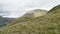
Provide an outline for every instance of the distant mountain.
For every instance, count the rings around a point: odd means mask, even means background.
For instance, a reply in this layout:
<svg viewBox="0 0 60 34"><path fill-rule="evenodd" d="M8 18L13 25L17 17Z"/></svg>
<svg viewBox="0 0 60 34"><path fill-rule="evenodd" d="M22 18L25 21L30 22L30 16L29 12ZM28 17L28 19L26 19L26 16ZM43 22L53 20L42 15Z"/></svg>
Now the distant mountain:
<svg viewBox="0 0 60 34"><path fill-rule="evenodd" d="M60 5L57 6L52 8L48 13L43 16L41 16L34 18L30 19L30 18L21 19L22 17L16 20L15 23L13 21L12 23L14 23L14 24L10 24L0 29L0 34L60 34ZM10 26L9 27L9 25L10 25Z"/></svg>
<svg viewBox="0 0 60 34"><path fill-rule="evenodd" d="M34 9L36 10L29 11L23 16L28 17L37 17L45 15L47 12L46 10L38 9Z"/></svg>
<svg viewBox="0 0 60 34"><path fill-rule="evenodd" d="M11 22L12 20L13 22L13 18L7 18L0 16L0 27L4 26Z"/></svg>

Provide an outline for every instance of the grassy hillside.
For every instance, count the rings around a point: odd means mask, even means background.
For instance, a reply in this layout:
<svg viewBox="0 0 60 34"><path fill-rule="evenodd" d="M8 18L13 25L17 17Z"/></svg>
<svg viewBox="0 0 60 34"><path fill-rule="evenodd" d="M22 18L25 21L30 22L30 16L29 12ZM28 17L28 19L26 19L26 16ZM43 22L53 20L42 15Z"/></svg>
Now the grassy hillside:
<svg viewBox="0 0 60 34"><path fill-rule="evenodd" d="M4 27L1 29L0 30L0 34L60 34L60 5L59 5L55 7L49 11L46 15L34 18L31 19L27 21L21 23L21 22L18 23L17 21L16 24L9 26ZM18 21L19 21L19 20L18 19Z"/></svg>

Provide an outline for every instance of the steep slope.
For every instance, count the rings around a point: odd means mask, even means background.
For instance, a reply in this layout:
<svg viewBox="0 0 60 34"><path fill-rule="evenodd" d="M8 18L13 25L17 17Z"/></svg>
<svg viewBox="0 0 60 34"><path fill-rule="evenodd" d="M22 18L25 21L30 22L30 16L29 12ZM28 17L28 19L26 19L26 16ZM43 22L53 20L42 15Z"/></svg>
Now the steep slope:
<svg viewBox="0 0 60 34"><path fill-rule="evenodd" d="M11 26L7 26L2 28L2 29L0 29L0 34L60 34L60 6L59 5L55 7L54 7L54 9L51 9L51 11L45 15L43 16L37 17L37 18L34 18L28 21L26 21L24 23L18 23L16 22L17 24L15 24ZM58 9L57 7L59 7ZM55 8L57 8L56 10ZM55 10L54 10L55 9Z"/></svg>
<svg viewBox="0 0 60 34"><path fill-rule="evenodd" d="M13 18L7 18L0 16L0 27L7 25L7 24L13 20Z"/></svg>

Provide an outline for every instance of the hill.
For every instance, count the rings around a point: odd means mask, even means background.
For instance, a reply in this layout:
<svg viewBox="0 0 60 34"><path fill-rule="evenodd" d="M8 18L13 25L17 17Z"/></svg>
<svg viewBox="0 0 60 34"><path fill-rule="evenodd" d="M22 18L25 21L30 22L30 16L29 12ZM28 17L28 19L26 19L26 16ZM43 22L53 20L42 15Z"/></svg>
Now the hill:
<svg viewBox="0 0 60 34"><path fill-rule="evenodd" d="M46 15L37 17L35 18L33 18L27 21L21 23L21 22L18 23L17 21L16 24L9 26L4 27L1 29L0 30L0 34L60 34L60 5L59 5L55 7L50 10Z"/></svg>
<svg viewBox="0 0 60 34"><path fill-rule="evenodd" d="M11 22L13 19L14 18L7 18L0 16L0 27L4 26Z"/></svg>

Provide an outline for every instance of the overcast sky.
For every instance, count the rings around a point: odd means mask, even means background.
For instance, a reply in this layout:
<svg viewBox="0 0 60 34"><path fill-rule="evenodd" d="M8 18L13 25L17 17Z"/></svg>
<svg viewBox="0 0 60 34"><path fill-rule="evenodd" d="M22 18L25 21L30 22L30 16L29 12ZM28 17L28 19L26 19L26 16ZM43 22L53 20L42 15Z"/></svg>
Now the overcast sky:
<svg viewBox="0 0 60 34"><path fill-rule="evenodd" d="M21 16L27 12L28 11L39 8L40 9L49 10L53 7L59 4L60 4L60 0L0 0L0 15L4 15L3 16L15 18Z"/></svg>

